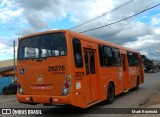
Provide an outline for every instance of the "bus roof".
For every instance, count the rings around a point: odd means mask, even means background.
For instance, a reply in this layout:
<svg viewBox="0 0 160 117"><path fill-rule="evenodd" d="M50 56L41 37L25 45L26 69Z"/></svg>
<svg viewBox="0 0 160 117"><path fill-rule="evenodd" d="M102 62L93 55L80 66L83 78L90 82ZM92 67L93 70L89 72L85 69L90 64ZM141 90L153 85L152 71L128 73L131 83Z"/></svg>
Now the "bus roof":
<svg viewBox="0 0 160 117"><path fill-rule="evenodd" d="M109 45L112 47L118 48L121 49L130 51L138 53L139 53L141 52L132 49L121 46L117 44L112 43L108 41L105 41L101 39L96 38L89 36L79 33L69 30L48 30L50 31L39 32L32 34L26 35L28 36L24 36L18 39L21 39L19 40L27 38L34 36L36 36L49 33L58 32L71 32L69 33L73 36L72 37L78 38L82 40L85 40L93 42L99 44L106 45L104 44Z"/></svg>
<svg viewBox="0 0 160 117"><path fill-rule="evenodd" d="M27 35L19 38L21 40L22 39L29 38L29 37L41 35L55 32L64 32L68 30L48 30L50 31L39 32Z"/></svg>
<svg viewBox="0 0 160 117"><path fill-rule="evenodd" d="M72 36L74 37L78 37L83 40L87 40L92 42L104 45L106 44L107 45L111 45L109 46L113 47L125 50L131 51L137 53L141 53L139 51L129 48L121 46L117 44L109 42L110 41L105 41L101 39L96 38L81 34L82 33L78 33L76 32L70 31Z"/></svg>

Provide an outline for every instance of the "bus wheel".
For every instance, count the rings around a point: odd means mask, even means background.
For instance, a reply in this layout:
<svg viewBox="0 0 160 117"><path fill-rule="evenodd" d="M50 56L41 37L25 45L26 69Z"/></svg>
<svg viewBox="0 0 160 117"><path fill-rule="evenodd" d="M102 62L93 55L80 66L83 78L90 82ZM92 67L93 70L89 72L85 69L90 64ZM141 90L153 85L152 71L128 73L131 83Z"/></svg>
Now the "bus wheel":
<svg viewBox="0 0 160 117"><path fill-rule="evenodd" d="M137 78L136 85L134 89L134 90L138 90L139 88L139 78Z"/></svg>
<svg viewBox="0 0 160 117"><path fill-rule="evenodd" d="M112 83L109 83L107 97L107 103L109 104L113 103L115 95L115 92L114 87Z"/></svg>

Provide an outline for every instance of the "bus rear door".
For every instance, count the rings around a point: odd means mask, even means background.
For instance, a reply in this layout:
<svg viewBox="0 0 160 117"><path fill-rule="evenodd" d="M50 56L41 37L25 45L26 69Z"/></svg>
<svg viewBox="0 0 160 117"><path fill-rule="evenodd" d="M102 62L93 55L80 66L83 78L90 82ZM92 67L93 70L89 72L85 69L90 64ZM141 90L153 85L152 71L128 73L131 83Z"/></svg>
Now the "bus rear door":
<svg viewBox="0 0 160 117"><path fill-rule="evenodd" d="M123 75L124 87L125 91L128 91L129 85L129 81L128 74L127 70L128 71L127 60L126 56L127 58L126 54L121 54L121 58L123 71Z"/></svg>
<svg viewBox="0 0 160 117"><path fill-rule="evenodd" d="M85 49L84 50L84 58L85 62L86 74L86 83L87 99L87 104L89 104L96 101L97 99L97 87L98 89L97 84L96 69L96 63L95 59L96 61L95 56L96 58L95 54L95 50Z"/></svg>

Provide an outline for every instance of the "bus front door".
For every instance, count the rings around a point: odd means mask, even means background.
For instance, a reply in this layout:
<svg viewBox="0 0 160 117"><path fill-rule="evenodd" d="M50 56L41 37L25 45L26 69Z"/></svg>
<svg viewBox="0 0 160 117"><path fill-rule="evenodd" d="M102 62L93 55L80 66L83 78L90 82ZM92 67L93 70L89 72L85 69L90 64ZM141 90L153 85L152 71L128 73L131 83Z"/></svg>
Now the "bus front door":
<svg viewBox="0 0 160 117"><path fill-rule="evenodd" d="M84 53L85 64L86 72L86 83L87 99L87 104L89 104L96 101L97 99L97 82L96 71L95 52L94 50L86 49L85 48Z"/></svg>

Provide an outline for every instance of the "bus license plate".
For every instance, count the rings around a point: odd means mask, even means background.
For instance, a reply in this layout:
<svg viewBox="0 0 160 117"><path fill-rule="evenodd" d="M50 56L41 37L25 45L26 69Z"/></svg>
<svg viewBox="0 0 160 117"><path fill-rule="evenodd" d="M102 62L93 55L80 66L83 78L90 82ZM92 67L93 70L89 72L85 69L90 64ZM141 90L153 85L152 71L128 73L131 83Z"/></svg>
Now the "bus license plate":
<svg viewBox="0 0 160 117"><path fill-rule="evenodd" d="M43 86L37 86L37 89L45 89L47 87Z"/></svg>

